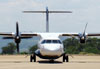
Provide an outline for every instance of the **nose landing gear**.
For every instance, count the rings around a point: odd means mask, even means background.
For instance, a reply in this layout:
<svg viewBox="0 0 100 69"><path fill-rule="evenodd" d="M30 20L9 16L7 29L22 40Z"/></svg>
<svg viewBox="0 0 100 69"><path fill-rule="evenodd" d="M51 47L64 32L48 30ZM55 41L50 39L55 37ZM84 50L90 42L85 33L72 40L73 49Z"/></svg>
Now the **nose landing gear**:
<svg viewBox="0 0 100 69"><path fill-rule="evenodd" d="M63 57L63 62L66 62L64 61L69 62L69 58L68 55L64 54Z"/></svg>

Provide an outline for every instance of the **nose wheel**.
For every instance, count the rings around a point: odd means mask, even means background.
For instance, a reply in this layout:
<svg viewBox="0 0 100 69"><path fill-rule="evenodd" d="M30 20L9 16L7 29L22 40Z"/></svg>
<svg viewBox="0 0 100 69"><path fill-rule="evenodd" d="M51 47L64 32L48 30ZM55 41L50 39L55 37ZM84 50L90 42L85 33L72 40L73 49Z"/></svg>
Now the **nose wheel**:
<svg viewBox="0 0 100 69"><path fill-rule="evenodd" d="M69 59L68 55L64 54L63 57L63 62L69 62Z"/></svg>
<svg viewBox="0 0 100 69"><path fill-rule="evenodd" d="M36 62L36 55L34 54L33 53L30 57L30 62L32 62L32 61Z"/></svg>

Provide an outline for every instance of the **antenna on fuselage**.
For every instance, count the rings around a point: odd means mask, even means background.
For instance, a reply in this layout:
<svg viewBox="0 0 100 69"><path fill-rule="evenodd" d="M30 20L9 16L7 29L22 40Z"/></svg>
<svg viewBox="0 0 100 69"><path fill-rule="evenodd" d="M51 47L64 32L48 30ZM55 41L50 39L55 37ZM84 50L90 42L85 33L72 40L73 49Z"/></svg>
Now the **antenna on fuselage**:
<svg viewBox="0 0 100 69"><path fill-rule="evenodd" d="M70 11L50 11L49 12L48 7L46 7L46 11L22 11L25 13L46 13L46 32L49 32L49 13L73 13Z"/></svg>

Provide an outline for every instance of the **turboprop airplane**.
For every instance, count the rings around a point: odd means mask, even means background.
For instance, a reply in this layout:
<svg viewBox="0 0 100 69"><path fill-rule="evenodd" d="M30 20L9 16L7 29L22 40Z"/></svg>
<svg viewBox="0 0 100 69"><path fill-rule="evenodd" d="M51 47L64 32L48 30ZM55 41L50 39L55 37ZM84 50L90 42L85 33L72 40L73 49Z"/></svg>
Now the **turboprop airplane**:
<svg viewBox="0 0 100 69"><path fill-rule="evenodd" d="M80 41L80 43L85 43L86 41L87 36L100 36L100 33L88 33L84 32L86 31L87 24L86 23L85 29L83 33L53 33L49 32L49 13L73 13L70 11L49 11L47 7L46 10L47 11L24 11L24 13L46 13L46 32L42 33L38 33L32 32L28 33L24 32L19 32L19 29L18 22L16 22L16 31L15 33L11 32L12 33L1 32L0 35L4 36L4 39L14 39L16 44L18 54L19 52L19 44L21 41L21 39L26 38L30 38L34 36L40 36L40 39L38 43L38 48L30 57L30 61L31 63L34 59L34 62L36 62L36 56L37 56L44 59L48 59L52 61L61 57L63 57L62 61L63 60L64 63L65 61L68 62L69 60L69 59L68 55L65 54L64 49L63 43L61 41L59 37L62 36L72 36L72 37L74 36L79 37Z"/></svg>

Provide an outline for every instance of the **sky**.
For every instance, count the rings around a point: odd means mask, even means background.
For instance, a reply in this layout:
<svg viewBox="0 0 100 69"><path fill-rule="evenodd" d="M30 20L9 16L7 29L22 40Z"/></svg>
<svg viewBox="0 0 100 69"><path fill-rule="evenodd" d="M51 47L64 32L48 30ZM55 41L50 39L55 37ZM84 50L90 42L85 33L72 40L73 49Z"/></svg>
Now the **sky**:
<svg viewBox="0 0 100 69"><path fill-rule="evenodd" d="M50 28L50 32L74 32L79 33L84 31L85 25L88 21L88 26L86 32L89 33L100 33L100 0L0 0L0 32L15 32L15 26L17 21L19 22L20 30L21 32L26 31L41 32L45 32L46 19L45 14L40 14L22 13L22 11L36 11L45 10L46 7L48 7L50 11L59 10L71 11L74 13L60 14L50 14L50 20L49 18Z"/></svg>

